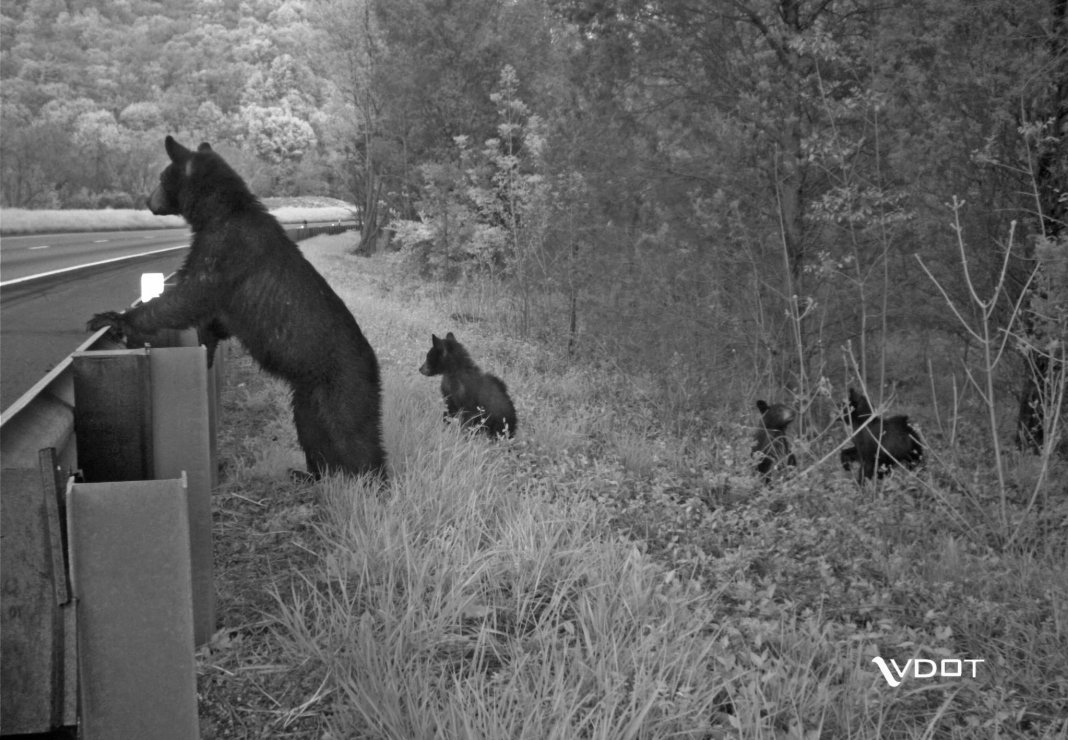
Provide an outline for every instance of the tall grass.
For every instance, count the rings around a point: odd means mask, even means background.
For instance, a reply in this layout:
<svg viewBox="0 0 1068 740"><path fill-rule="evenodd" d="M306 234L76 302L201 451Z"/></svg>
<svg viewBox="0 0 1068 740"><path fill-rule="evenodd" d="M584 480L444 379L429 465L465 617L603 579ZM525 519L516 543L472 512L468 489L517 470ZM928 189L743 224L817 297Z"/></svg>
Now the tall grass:
<svg viewBox="0 0 1068 740"><path fill-rule="evenodd" d="M633 545L612 535L599 519L596 505L579 491L564 491L538 468L538 456L563 452L576 432L543 449L534 442L554 435L544 413L520 402L521 442L494 444L442 423L438 383L415 372L431 334L455 328L447 316L436 317L431 306L417 301L399 306L342 284L340 291L358 315L375 317L365 329L379 353L386 377L384 434L391 463L389 486L382 490L340 479L322 485L324 513L320 567L289 592L277 594L280 640L292 656L315 656L334 691L329 731L336 737L586 737L699 736L720 690L707 664L719 632L702 617L701 599L687 595ZM495 359L507 353L468 326L461 334L478 360L522 388L534 374Z"/></svg>
<svg viewBox="0 0 1068 740"><path fill-rule="evenodd" d="M254 619L231 616L227 636L204 661L203 675L234 688L225 715L261 727L252 736L355 738L1061 737L1068 731L1068 674L1062 656L1068 652L1068 536L1047 534L1040 548L994 550L999 516L986 521L973 513L998 497L987 481L962 481L960 463L883 481L861 492L833 457L818 464L822 441L799 444L804 473L765 488L752 476L746 421L726 419L703 435L678 436L660 424L647 379L566 360L566 351L510 337L493 318L501 306L491 290L474 296L408 283L387 257L357 259L347 255L347 236L305 242L304 248L350 306L378 355L384 378L384 434L391 467L388 485L332 478L302 493L277 482L297 455L281 387L254 376L237 387L240 430L227 444L246 462L233 466L227 499L269 522L269 535L293 537L291 566L272 565ZM511 442L492 443L442 423L438 382L417 374L431 334L454 330L480 364L508 381L519 411L519 436ZM869 661L877 655L903 662L912 657L985 659L978 679L910 681L892 690ZM301 678L272 690L266 710L251 708L245 675L283 669ZM294 495L285 515L264 511Z"/></svg>
<svg viewBox="0 0 1068 740"><path fill-rule="evenodd" d="M156 216L147 210L121 209L92 210L88 209L48 210L39 210L15 208L0 209L0 234L7 236L40 233L167 228L180 228L186 225L181 216Z"/></svg>
<svg viewBox="0 0 1068 740"><path fill-rule="evenodd" d="M717 681L706 667L718 631L706 628L688 599L674 598L657 570L631 545L608 538L588 503L556 501L534 481L518 484L507 477L500 457L510 453L450 429L437 429L438 419L425 419L423 445L409 451L387 494L334 480L324 489L330 520L324 531L325 552L321 571L297 593L279 598L279 624L294 655L314 655L331 678L343 709L334 714L329 728L334 736L532 738L690 736L707 723Z"/></svg>
<svg viewBox="0 0 1068 740"><path fill-rule="evenodd" d="M40 210L16 208L0 208L0 234L9 236L42 233L135 230L163 228L181 228L187 225L180 216L157 216L145 209L94 209ZM352 209L338 205L324 206L279 205L270 207L271 211L280 222L298 224L303 222L350 220L354 217ZM281 202L286 199L273 199Z"/></svg>

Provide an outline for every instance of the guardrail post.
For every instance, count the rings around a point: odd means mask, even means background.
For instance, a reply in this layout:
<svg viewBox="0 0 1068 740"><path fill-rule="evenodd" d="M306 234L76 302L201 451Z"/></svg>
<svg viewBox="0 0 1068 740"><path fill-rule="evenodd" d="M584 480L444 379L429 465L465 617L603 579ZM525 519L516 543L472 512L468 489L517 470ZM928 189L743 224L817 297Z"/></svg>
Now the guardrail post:
<svg viewBox="0 0 1068 740"><path fill-rule="evenodd" d="M217 345L212 366L207 372L207 385L210 455L212 461L218 461L218 424L221 401L221 393L225 380L225 365L229 358L229 341L223 341ZM187 347L194 348L202 346L196 330L188 329L173 334L169 343L160 346ZM211 467L211 488L218 486L218 465L214 464Z"/></svg>
<svg viewBox="0 0 1068 740"><path fill-rule="evenodd" d="M143 350L121 350L106 352L81 352L72 354L75 396L74 428L77 446L77 460L85 480L92 482L142 480L155 478L153 461L151 383L148 353Z"/></svg>
<svg viewBox="0 0 1068 740"><path fill-rule="evenodd" d="M211 520L211 491L216 472L206 350L199 346L75 353L72 357L75 376L75 425L78 461L88 483L179 477L184 472L188 480L189 551L192 565L195 644L207 643L215 628Z"/></svg>
<svg viewBox="0 0 1068 740"><path fill-rule="evenodd" d="M199 737L193 640L193 622L187 490L185 476L179 479L71 484L67 492L68 529L71 555L72 587L78 610L78 666L80 693L80 736L85 740L194 740Z"/></svg>
<svg viewBox="0 0 1068 740"><path fill-rule="evenodd" d="M152 389L154 467L157 478L176 478L185 473L188 487L189 544L192 569L192 590L195 644L200 645L209 641L215 630L215 597L213 579L213 561L211 493L217 477L210 377L204 346L190 347L154 348L149 351Z"/></svg>
<svg viewBox="0 0 1068 740"><path fill-rule="evenodd" d="M186 674L185 665L192 665L194 645L208 641L215 628L210 493L218 478L216 434L227 343L220 345L211 370L194 331L160 333L155 349L121 350L100 331L4 411L0 432L3 468L0 483L0 541L2 545L0 695L0 735L42 733L79 723L78 691L87 699L96 737L196 738L195 674L172 692L157 671ZM95 574L87 580L93 605L109 604L152 615L151 624L138 621L140 645L111 637L111 621L123 618L112 614L82 629L78 625L77 593L70 584L72 542L66 529L65 500L60 494L69 476L80 469L91 482L73 486L96 517L102 501L118 503L105 518L124 523L113 530L115 542L95 542L96 525L89 525L73 542L114 546L126 563L153 574L161 588L121 594L128 577L116 569L94 570L94 554L80 554L79 564ZM181 480L182 535L175 540L182 552L158 567L134 551L140 544L157 542L169 553L177 520L172 501L144 516L134 510ZM139 665L176 649L150 671L108 675L119 681L101 695L100 671L132 659ZM148 700L116 709L111 697L145 689ZM146 730L140 723L152 715L170 717ZM85 654L75 640L78 632L93 650ZM79 668L94 685L79 684ZM161 629L167 635L159 643L150 636ZM125 495L143 489L147 497Z"/></svg>

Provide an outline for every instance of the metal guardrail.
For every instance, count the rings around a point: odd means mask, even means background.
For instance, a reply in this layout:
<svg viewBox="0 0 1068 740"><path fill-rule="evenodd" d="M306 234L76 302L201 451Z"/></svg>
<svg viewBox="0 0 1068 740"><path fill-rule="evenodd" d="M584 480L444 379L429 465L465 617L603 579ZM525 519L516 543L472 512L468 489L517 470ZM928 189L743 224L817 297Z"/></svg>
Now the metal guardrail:
<svg viewBox="0 0 1068 740"><path fill-rule="evenodd" d="M323 234L335 234L354 229L358 227L358 223L353 220L342 220L324 224L314 224L310 226L297 226L291 223L282 224L288 236L295 241Z"/></svg>
<svg viewBox="0 0 1068 740"><path fill-rule="evenodd" d="M54 448L62 461L66 459L65 453L71 442L70 437L73 431L74 386L71 368L73 355L69 355L6 409L0 417L0 458L4 467L22 467L35 462L39 450L48 447ZM107 336L107 330L102 328L77 347L74 352L93 351L122 348Z"/></svg>
<svg viewBox="0 0 1068 740"><path fill-rule="evenodd" d="M81 501L91 502L93 496L111 496L115 484L70 484L79 466L77 443L75 386L84 381L85 352L102 356L134 354L115 343L103 328L90 337L0 414L0 457L4 478L5 571L4 584L4 699L0 735L43 731L74 723L78 718L76 703L77 673L86 667L73 661L89 661L94 666L109 665L128 657L106 639L103 650L80 654L74 635L87 642L100 631L84 633L73 608L67 571L72 553L68 550L63 505L63 484L83 489ZM170 438L170 430L148 432L165 451L156 450L156 472L171 480L180 471L183 491L190 472L189 523L192 541L194 618L198 642L210 635L212 618L210 520L210 489L214 479L214 428L217 419L218 361L208 385L208 443L200 435L199 465L190 457L163 459L200 433L189 434L189 420L172 411L163 411L162 418L175 417L178 438ZM196 359L197 373L178 369L167 349L155 352L162 366L161 395L175 395L192 375L205 371L202 348ZM286 229L293 241L351 230L352 222ZM121 502L103 521L129 514ZM83 543L81 563L84 569L92 547ZM144 493L166 481L144 481ZM210 445L209 464L203 464L203 444ZM113 405L106 398L99 413L109 414ZM134 691L152 682L132 680ZM102 722L95 708L88 708L90 718ZM195 336L182 339L178 344L196 343ZM205 421L198 417L195 428L203 431ZM131 688L130 679L118 689ZM177 645L184 656L183 640ZM191 716L195 724L195 700Z"/></svg>

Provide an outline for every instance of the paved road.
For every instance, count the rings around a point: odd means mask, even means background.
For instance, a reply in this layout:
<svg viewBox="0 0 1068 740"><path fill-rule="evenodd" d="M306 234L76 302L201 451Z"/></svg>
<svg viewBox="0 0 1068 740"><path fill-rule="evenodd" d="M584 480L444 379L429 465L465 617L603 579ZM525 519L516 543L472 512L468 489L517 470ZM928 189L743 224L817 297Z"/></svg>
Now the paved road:
<svg viewBox="0 0 1068 740"><path fill-rule="evenodd" d="M190 236L188 228L135 231L47 234L24 236L6 236L0 239L0 279L4 283L31 275L162 249L188 245Z"/></svg>
<svg viewBox="0 0 1068 740"><path fill-rule="evenodd" d="M87 338L85 323L94 312L123 309L139 297L141 273L160 272L168 274L178 268L186 252L183 248L157 255L93 267L26 282L10 283L28 275L110 259L121 255L149 251L188 242L188 231L178 228L167 234L152 232L150 238L145 237L146 232L123 232L7 237L0 239L0 268L3 282L0 286L0 408L5 409ZM32 249L45 244L46 249Z"/></svg>
<svg viewBox="0 0 1068 740"><path fill-rule="evenodd" d="M139 297L140 277L143 272L171 273L178 268L186 253L189 239L189 230L175 229L2 237L0 241L0 409L5 409L87 338L85 323L97 311L123 309ZM154 255L55 274L45 278L22 281L23 277L165 249ZM306 226L330 226L333 222L315 222Z"/></svg>

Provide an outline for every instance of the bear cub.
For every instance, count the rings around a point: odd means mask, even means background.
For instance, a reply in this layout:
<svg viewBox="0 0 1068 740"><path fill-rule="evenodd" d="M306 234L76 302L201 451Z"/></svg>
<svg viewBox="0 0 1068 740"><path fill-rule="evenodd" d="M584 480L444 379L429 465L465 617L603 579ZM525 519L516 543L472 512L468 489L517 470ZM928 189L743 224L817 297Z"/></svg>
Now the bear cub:
<svg viewBox="0 0 1068 740"><path fill-rule="evenodd" d="M153 213L182 215L192 229L191 245L173 288L158 297L126 311L97 313L87 324L90 331L106 327L129 344L165 329L197 328L212 360L217 343L232 336L240 341L264 370L286 381L292 390L292 405L298 440L305 454L308 473L316 479L329 472L383 473L385 458L381 440L381 384L376 356L349 309L238 175L206 142L191 151L168 136L164 145L170 160L147 204Z"/></svg>
<svg viewBox="0 0 1068 740"><path fill-rule="evenodd" d="M884 418L876 417L866 427L860 429L873 413L868 398L850 387L848 401L844 414L854 431L852 438L853 447L845 449L839 454L843 469L849 470L853 463L859 463L857 474L858 483L877 475L881 480L895 465L911 469L923 461L924 448L920 435L910 423L906 414Z"/></svg>
<svg viewBox="0 0 1068 740"><path fill-rule="evenodd" d="M475 427L493 437L504 434L513 438L517 428L517 419L515 409L504 382L494 375L481 371L453 333L449 332L444 339L432 334L432 346L418 372L428 376L442 375L441 389L446 405L445 418L457 417L463 427Z"/></svg>
<svg viewBox="0 0 1068 740"><path fill-rule="evenodd" d="M770 481L773 470L783 464L792 467L796 467L796 458L791 452L788 438L785 433L786 428L796 417L794 410L785 405L777 403L769 405L763 400L757 400L756 405L761 416L760 425L755 432L752 453L758 459L757 470L763 477L765 483Z"/></svg>

